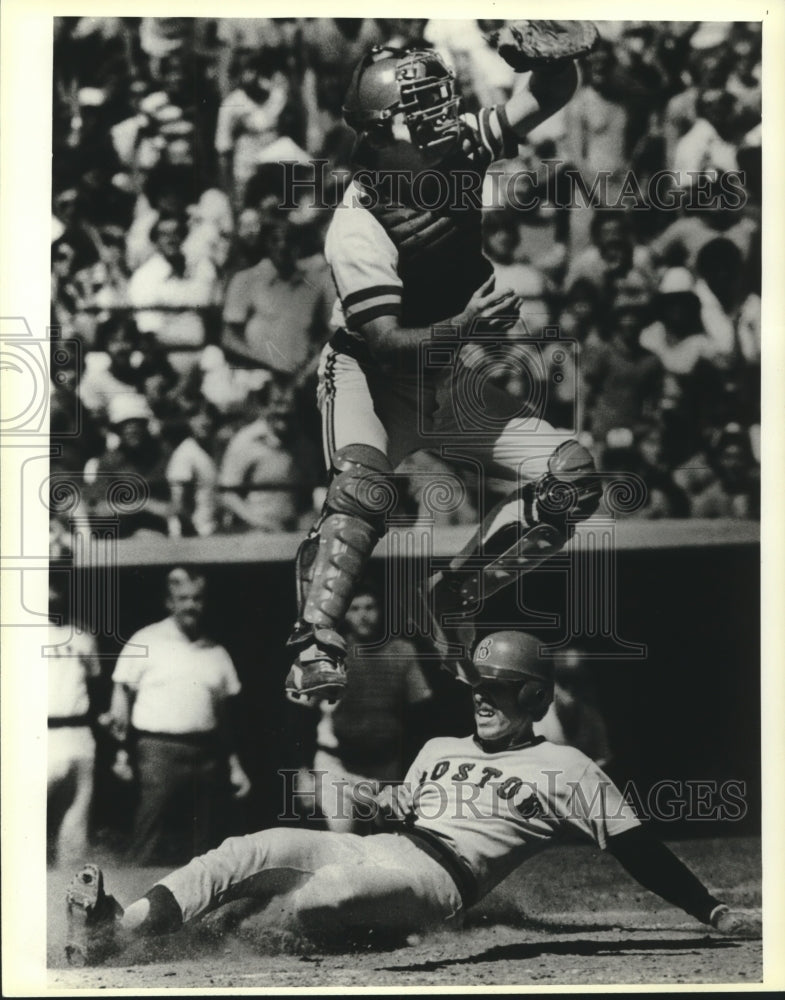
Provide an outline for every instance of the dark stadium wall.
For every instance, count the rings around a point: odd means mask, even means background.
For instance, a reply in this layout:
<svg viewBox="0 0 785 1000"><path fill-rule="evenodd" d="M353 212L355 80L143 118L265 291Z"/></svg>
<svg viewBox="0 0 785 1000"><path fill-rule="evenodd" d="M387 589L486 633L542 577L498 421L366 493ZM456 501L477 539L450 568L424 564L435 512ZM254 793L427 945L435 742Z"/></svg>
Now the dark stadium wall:
<svg viewBox="0 0 785 1000"><path fill-rule="evenodd" d="M755 544L716 546L622 551L617 554L617 635L628 642L645 644L646 656L641 659L608 658L618 643L606 637L575 641L593 657L587 662L608 727L614 759L608 770L622 788L630 781L644 804L660 786L658 828L663 836L683 837L711 832L752 833L760 829L760 732L759 549ZM311 713L287 703L282 691L287 665L285 642L295 611L292 564L284 561L254 564L208 565L210 627L215 637L230 650L244 687L237 727L241 753L254 782L253 800L236 822L262 827L275 824L283 794L277 770L305 764L314 732ZM120 583L120 637L127 640L136 629L162 616L166 566L122 568ZM443 733L464 734L471 730L471 717L466 690L429 660L424 663L437 693L427 732L413 734L412 748L423 738ZM562 574L539 572L524 578L525 606L535 612L565 616L567 589ZM522 622L512 587L484 607L481 620L490 623ZM96 822L111 824L122 810L110 787ZM717 810L725 787L735 802L726 812L743 815L733 819ZM545 642L559 642L562 626L537 630ZM377 558L372 561L372 574L383 583L385 563ZM117 640L101 639L104 653L117 652ZM113 661L104 659L107 698Z"/></svg>

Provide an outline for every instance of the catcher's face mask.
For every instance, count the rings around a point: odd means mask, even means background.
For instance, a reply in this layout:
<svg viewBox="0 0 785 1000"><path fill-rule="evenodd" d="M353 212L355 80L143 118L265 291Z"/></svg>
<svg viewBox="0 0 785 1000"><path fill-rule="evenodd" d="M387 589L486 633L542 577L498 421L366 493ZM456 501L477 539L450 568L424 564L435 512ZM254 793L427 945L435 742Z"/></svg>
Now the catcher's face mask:
<svg viewBox="0 0 785 1000"><path fill-rule="evenodd" d="M458 115L459 100L454 93L454 76L435 53L417 52L410 54L399 63L397 74L399 83L400 99L399 107L404 114L414 144L419 148L432 154L446 155L456 144L460 125Z"/></svg>
<svg viewBox="0 0 785 1000"><path fill-rule="evenodd" d="M458 115L459 99L455 96L454 76L437 53L426 50L399 50L388 48L374 48L357 68L344 104L344 117L348 124L360 133L389 135L392 140L391 124L395 115L402 114L414 146L437 161L447 155L457 144L460 127Z"/></svg>

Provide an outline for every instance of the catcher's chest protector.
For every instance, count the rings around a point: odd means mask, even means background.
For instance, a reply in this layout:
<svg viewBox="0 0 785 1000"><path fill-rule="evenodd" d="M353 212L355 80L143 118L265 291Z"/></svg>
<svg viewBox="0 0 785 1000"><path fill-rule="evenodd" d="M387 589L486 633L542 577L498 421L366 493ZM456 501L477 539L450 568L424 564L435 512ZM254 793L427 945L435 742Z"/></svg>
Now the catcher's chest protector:
<svg viewBox="0 0 785 1000"><path fill-rule="evenodd" d="M398 250L398 269L403 285L401 320L404 326L424 326L447 319L463 310L472 294L494 272L491 263L482 253L482 182L491 157L479 144L472 130L464 125L461 148L438 167L413 175L413 185L401 184L399 189L406 199L404 206L417 212L410 225L417 231L403 239L396 230L397 206L382 204L370 209L385 229Z"/></svg>

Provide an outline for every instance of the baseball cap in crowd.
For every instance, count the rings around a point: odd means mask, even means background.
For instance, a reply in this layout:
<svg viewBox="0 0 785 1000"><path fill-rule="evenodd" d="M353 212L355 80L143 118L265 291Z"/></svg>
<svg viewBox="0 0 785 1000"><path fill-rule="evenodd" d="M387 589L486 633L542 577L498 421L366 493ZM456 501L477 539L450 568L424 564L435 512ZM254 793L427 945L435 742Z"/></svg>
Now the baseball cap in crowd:
<svg viewBox="0 0 785 1000"><path fill-rule="evenodd" d="M659 296L691 293L694 294L694 280L691 272L685 267L674 267L666 270L662 277L658 292Z"/></svg>
<svg viewBox="0 0 785 1000"><path fill-rule="evenodd" d="M255 161L259 164L276 163L291 161L304 164L312 163L310 155L288 136L281 136L266 146L258 154Z"/></svg>
<svg viewBox="0 0 785 1000"><path fill-rule="evenodd" d="M136 77L138 78L131 79L128 85L129 94L133 97L143 99L148 93L150 85L143 77Z"/></svg>
<svg viewBox="0 0 785 1000"><path fill-rule="evenodd" d="M119 393L111 399L108 409L109 422L112 427L116 427L129 420L142 420L146 422L152 419L152 413L145 398L137 393Z"/></svg>
<svg viewBox="0 0 785 1000"><path fill-rule="evenodd" d="M224 192L216 189L208 189L202 193L197 203L189 206L187 210L190 218L194 222L211 223L223 231L231 232L233 228L233 215L230 201Z"/></svg>
<svg viewBox="0 0 785 1000"><path fill-rule="evenodd" d="M146 17L141 19L139 34L140 46L147 55L153 58L162 58L174 52L183 48L186 39L192 30L188 18L176 17Z"/></svg>
<svg viewBox="0 0 785 1000"><path fill-rule="evenodd" d="M652 290L644 277L633 270L623 279L618 283L617 290L611 306L611 313L630 310L644 311L650 307L652 298Z"/></svg>
<svg viewBox="0 0 785 1000"><path fill-rule="evenodd" d="M615 449L624 449L632 447L634 443L634 435L632 430L627 427L616 427L608 430L606 437L606 444L608 448Z"/></svg>
<svg viewBox="0 0 785 1000"><path fill-rule="evenodd" d="M693 49L700 50L705 50L714 48L724 43L728 40L732 27L732 22L703 22L692 36L690 40L690 45Z"/></svg>
<svg viewBox="0 0 785 1000"><path fill-rule="evenodd" d="M84 87L79 90L77 96L80 107L100 107L106 102L106 95L103 89L94 87Z"/></svg>
<svg viewBox="0 0 785 1000"><path fill-rule="evenodd" d="M182 109L172 104L168 103L159 107L153 112L153 116L158 124L160 128L172 123L177 122L183 117Z"/></svg>
<svg viewBox="0 0 785 1000"><path fill-rule="evenodd" d="M186 137L192 135L194 131L194 127L192 123L181 118L182 112L177 108L172 108L180 113L179 117L162 122L159 128L159 133L167 140Z"/></svg>
<svg viewBox="0 0 785 1000"><path fill-rule="evenodd" d="M749 435L739 423L731 422L716 430L710 436L709 440L710 446L713 450L717 451L731 444L742 444L746 449L750 447Z"/></svg>
<svg viewBox="0 0 785 1000"><path fill-rule="evenodd" d="M169 99L166 93L162 92L154 92L144 97L140 103L140 109L143 113L151 116L165 106L169 105Z"/></svg>
<svg viewBox="0 0 785 1000"><path fill-rule="evenodd" d="M665 270L656 296L653 303L653 313L662 319L662 310L666 308L679 310L688 326L694 326L700 323L701 303L695 291L695 280L692 273L685 267L675 267Z"/></svg>

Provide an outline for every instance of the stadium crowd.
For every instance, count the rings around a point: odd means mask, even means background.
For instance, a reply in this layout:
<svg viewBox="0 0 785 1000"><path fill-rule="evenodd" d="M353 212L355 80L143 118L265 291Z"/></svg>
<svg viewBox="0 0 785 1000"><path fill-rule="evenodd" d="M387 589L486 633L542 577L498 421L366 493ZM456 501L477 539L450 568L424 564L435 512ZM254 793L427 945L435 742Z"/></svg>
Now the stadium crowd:
<svg viewBox="0 0 785 1000"><path fill-rule="evenodd" d="M132 477L148 499L120 516L121 536L147 531L177 537L247 531L300 531L311 524L325 481L315 397L316 370L335 294L321 249L331 214L351 176L352 132L341 119L341 101L353 66L372 44L435 46L450 59L466 111L503 100L522 82L488 45L486 34L497 22L360 19L59 18L55 18L51 291L53 470L76 479L88 518L112 511L113 487ZM531 378L543 388L544 416L557 426L574 428L605 470L635 471L646 484L646 501L631 517L758 517L760 411L761 41L759 24L619 21L601 24L602 43L582 64L582 86L566 108L532 133L515 158L498 164L486 185L485 250L497 269L497 279L523 296L522 321L509 332L509 363L494 375L514 394L531 393ZM53 507L53 547L68 534L68 516ZM418 454L408 467L435 469L440 460ZM401 503L416 518L419 500L414 488Z"/></svg>

